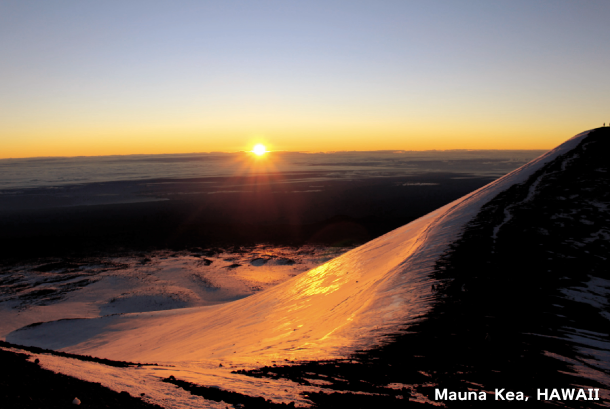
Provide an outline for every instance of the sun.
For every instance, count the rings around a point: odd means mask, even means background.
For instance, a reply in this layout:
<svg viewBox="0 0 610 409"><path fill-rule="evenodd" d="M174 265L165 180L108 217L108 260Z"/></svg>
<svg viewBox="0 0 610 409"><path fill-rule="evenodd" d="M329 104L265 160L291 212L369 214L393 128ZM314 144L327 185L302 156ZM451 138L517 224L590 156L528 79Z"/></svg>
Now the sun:
<svg viewBox="0 0 610 409"><path fill-rule="evenodd" d="M264 145L260 144L256 144L258 145L255 145L252 151L254 153L259 156L263 155L263 154L267 153L267 151Z"/></svg>

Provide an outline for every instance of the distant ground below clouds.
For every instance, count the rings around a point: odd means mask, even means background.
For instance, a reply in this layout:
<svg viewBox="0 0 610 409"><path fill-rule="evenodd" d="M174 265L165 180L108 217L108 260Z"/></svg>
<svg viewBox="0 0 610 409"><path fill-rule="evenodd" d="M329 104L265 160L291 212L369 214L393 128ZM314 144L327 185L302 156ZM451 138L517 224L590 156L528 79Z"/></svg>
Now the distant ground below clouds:
<svg viewBox="0 0 610 409"><path fill-rule="evenodd" d="M261 168L235 161L235 156L202 155L196 156L164 155L122 158L52 158L0 161L0 169L9 170L0 191L0 260L8 263L28 258L51 256L86 255L122 251L162 249L184 249L194 246L275 244L343 246L363 243L415 219L484 185L539 155L541 151L458 151L451 153L398 153L394 152L314 154L279 153L276 165ZM235 166L233 175L226 175L229 164ZM196 167L204 177L193 177ZM33 178L36 170L44 177ZM79 171L83 177L74 179Z"/></svg>

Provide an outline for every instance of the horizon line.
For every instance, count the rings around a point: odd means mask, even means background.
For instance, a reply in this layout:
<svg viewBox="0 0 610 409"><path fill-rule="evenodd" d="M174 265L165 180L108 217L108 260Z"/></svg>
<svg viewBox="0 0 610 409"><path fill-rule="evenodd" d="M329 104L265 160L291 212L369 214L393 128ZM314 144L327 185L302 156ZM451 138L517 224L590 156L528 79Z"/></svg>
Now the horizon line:
<svg viewBox="0 0 610 409"><path fill-rule="evenodd" d="M343 150L321 151L300 151L278 150L267 151L266 153L315 154L359 153L394 153L398 154L402 153L421 152L466 152L489 151L499 152L502 151L547 151L553 148L521 149L465 149L438 149L416 150L394 149L368 150ZM144 153L122 154L92 155L56 156L35 156L13 157L6 157L0 158L0 160L37 159L59 159L88 158L120 157L137 156L154 156L177 155L206 155L221 154L225 155L246 154L252 154L252 151L241 150L239 151L219 151L197 152L163 153Z"/></svg>

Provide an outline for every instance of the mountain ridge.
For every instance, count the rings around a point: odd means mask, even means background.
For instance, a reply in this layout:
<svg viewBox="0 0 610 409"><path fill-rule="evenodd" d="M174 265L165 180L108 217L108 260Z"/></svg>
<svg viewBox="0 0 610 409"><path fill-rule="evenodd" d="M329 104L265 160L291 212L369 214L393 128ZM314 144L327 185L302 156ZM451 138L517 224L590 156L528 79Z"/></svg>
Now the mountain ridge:
<svg viewBox="0 0 610 409"><path fill-rule="evenodd" d="M597 253L577 249L578 261L587 265L591 274L577 272L568 282L552 274L554 269L575 268L572 259L540 256L570 239L562 228L551 230L545 223L561 213L579 209L557 207L581 187L593 189L588 203L598 202L599 216L589 224L571 226L570 234L591 237L591 225L607 231L608 175L600 168L610 140L609 129L601 128L579 134L543 156L480 189L429 214L265 292L222 306L106 317L94 320L53 322L14 332L6 338L10 342L125 360L196 361L208 368L193 375L193 368L179 372L184 379L200 382L221 376L210 367L214 361L246 369L222 378L234 388L248 390L242 375L261 375L255 368L285 359L301 363L266 370L293 380L303 379L304 367L321 381L326 369L339 365L345 378L352 371L377 386L364 388L382 396L394 383L409 391L400 396L431 403L430 383L455 389L474 388L490 391L496 387L527 388L530 395L535 387L585 385L602 389L605 400L591 404L605 404L610 383L607 366L610 347L597 329L608 321L608 263L604 256L610 236L600 233L600 243L591 242ZM389 369L392 362L420 369L401 376L402 370ZM575 293L588 288L591 281L593 289L581 297L586 301L569 300ZM327 390L341 384L344 390L359 391L341 381L328 381ZM571 331L564 328L582 320L581 328ZM556 192L563 188L567 197L555 200ZM313 373L311 364L302 361L323 362ZM557 175L569 175L570 184L557 179ZM369 375L355 369L358 365L371 369ZM588 177L579 179L578 170L586 169ZM593 324L583 322L595 313ZM598 297L593 303L587 301L590 295ZM561 318L564 309L569 312L566 319ZM278 393L266 390L268 397ZM522 262L533 259L529 266Z"/></svg>

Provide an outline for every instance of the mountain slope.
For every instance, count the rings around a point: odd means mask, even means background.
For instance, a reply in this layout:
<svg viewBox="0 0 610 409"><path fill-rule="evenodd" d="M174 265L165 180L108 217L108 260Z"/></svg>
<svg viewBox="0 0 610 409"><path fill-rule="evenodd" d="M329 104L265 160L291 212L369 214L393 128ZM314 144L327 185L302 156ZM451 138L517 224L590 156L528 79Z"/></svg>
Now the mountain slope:
<svg viewBox="0 0 610 409"><path fill-rule="evenodd" d="M307 365L273 368L273 373L293 379L312 378L310 372L329 377L339 373L348 375L344 380L334 382L334 387L350 390L350 385L359 384L358 390L388 394L387 385L404 386L413 396L422 395L432 400L436 389L454 391L485 391L491 400L496 390L523 391L537 405L555 405L587 408L608 406L610 380L610 264L608 257L610 246L610 182L606 153L610 151L610 129L601 129L592 132L575 147L541 167L523 182L506 189L482 207L476 216L465 225L460 236L437 261L431 279L436 281L433 306L421 321L389 336L387 345L354 355L349 362L328 362L313 368ZM537 400L537 390L570 390L574 388L598 389L599 400ZM481 402L460 402L444 401L447 405L476 406Z"/></svg>
<svg viewBox="0 0 610 409"><path fill-rule="evenodd" d="M182 377L202 384L220 375L211 368L220 362L251 368L281 360L325 360L321 365L301 364L223 376L224 383L247 394L256 379L284 377L317 390L318 395L309 393L309 402L324 394L324 388L374 393L382 396L404 387L415 400L433 401L433 387L490 391L496 388L520 389L532 396L535 389L578 385L599 388L607 395L609 367L608 304L610 285L607 260L610 225L608 218L608 170L604 162L610 139L607 127L577 135L557 148L504 177L444 207L280 285L247 298L219 306L105 317L92 320L58 321L18 330L6 337L11 342L115 359L192 363L184 366ZM266 394L281 401L283 395L268 386ZM208 369L192 369L193 361ZM603 402L586 402L585 407Z"/></svg>

